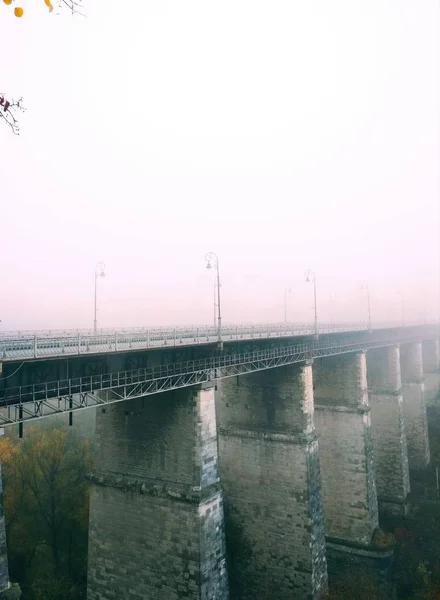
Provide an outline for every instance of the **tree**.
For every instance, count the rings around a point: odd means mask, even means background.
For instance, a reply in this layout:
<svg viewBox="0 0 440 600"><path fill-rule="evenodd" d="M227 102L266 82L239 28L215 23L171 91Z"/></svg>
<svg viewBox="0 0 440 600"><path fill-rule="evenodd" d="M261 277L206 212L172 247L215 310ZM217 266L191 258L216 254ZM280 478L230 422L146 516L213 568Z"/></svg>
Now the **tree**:
<svg viewBox="0 0 440 600"><path fill-rule="evenodd" d="M371 572L358 568L354 568L351 570L341 574L337 581L331 587L331 591L325 600L387 600L388 596L386 592L381 589Z"/></svg>
<svg viewBox="0 0 440 600"><path fill-rule="evenodd" d="M45 600L78 599L84 597L85 590L89 495L86 474L91 470L91 453L89 440L81 439L71 430L54 427L50 425L42 428L30 428L23 440L17 442L7 438L0 440L0 457L3 464L5 486L4 503L11 577L19 582L33 600Z"/></svg>

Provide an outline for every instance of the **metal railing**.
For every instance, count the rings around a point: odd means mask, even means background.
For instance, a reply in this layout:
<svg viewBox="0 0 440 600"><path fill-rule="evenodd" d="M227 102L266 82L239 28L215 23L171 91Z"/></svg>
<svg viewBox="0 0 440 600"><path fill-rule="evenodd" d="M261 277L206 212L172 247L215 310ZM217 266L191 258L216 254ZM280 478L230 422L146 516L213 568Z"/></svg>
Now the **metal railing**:
<svg viewBox="0 0 440 600"><path fill-rule="evenodd" d="M95 375L10 388L0 391L0 426L43 417L58 413L67 412L99 404L112 403L190 386L195 384L300 362L312 359L397 344L420 340L420 335L408 335L386 339L382 338L361 341L348 339L298 344L281 348L234 354L133 370Z"/></svg>
<svg viewBox="0 0 440 600"><path fill-rule="evenodd" d="M212 326L190 328L161 328L128 330L112 330L95 334L87 329L85 334L72 329L52 336L48 331L32 335L18 334L0 336L0 360L5 361L85 354L94 354L164 347L186 346L215 343L218 339L218 329ZM313 335L315 332L313 324L277 324L231 325L222 328L222 340L225 342ZM348 323L337 325L322 324L318 329L319 334L367 331L369 327L364 323ZM382 323L375 330L397 327L388 323ZM424 325L429 327L436 324Z"/></svg>
<svg viewBox="0 0 440 600"><path fill-rule="evenodd" d="M216 327L207 326L192 328L160 328L128 332L115 330L109 333L76 333L71 332L54 336L42 335L7 337L0 337L0 360L6 361L10 360L39 358L71 355L104 353L163 347L184 346L215 343L218 339L218 331ZM224 342L310 335L314 334L314 324L261 324L259 325L248 325L226 326L222 329L222 338ZM322 325L319 329L319 334L367 330L365 324L346 324L344 325Z"/></svg>

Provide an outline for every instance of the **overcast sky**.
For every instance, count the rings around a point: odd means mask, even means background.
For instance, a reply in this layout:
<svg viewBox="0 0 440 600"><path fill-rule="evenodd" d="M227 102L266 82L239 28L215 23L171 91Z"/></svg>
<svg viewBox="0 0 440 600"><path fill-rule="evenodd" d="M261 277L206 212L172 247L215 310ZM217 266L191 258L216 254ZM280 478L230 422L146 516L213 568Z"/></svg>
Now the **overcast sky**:
<svg viewBox="0 0 440 600"><path fill-rule="evenodd" d="M309 268L316 270L319 320L366 320L367 311L362 282L369 282L374 320L400 319L403 294L407 319L436 316L439 267L439 10L437 0L225 0L216 3L210 0L85 0L86 18L49 14L42 0L21 0L26 16L16 19L10 8L0 3L0 37L2 44L0 91L24 98L27 111L21 118L21 135L17 138L0 122L1 265L0 309L1 329L92 326L94 269L98 260L107 263L106 278L99 282L99 323L102 327L159 324L212 323L213 272L205 270L205 252L219 253L224 321L275 321L284 319L284 288L290 286L288 319L301 321L313 319L313 293L303 274Z"/></svg>

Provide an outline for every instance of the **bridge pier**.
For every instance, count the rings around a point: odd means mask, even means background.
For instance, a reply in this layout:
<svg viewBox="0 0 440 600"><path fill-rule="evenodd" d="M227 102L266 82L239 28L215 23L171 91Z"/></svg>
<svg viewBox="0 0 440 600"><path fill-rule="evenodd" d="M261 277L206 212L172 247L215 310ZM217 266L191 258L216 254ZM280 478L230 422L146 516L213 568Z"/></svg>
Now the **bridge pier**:
<svg viewBox="0 0 440 600"><path fill-rule="evenodd" d="M381 514L399 515L406 514L408 509L407 500L410 488L407 445L404 422L402 388L400 365L400 350L398 346L372 349L367 352L367 376L371 414L372 432L378 501Z"/></svg>
<svg viewBox="0 0 440 600"><path fill-rule="evenodd" d="M21 598L21 591L18 584L11 584L9 581L8 558L7 551L6 535L5 518L3 508L3 485L1 469L1 464L0 467L0 600L13 600ZM4 429L0 427L0 437L4 436Z"/></svg>
<svg viewBox="0 0 440 600"><path fill-rule="evenodd" d="M439 397L440 385L440 345L438 339L424 340L422 346L423 366L425 389L425 402L427 407L439 407L440 405Z"/></svg>
<svg viewBox="0 0 440 600"><path fill-rule="evenodd" d="M327 591L327 577L318 444L315 436L311 364L303 363L255 373L221 381L218 405L220 470L225 492L226 527L231 591L238 600L270 599L276 595L277 600L309 600L318 598Z"/></svg>
<svg viewBox="0 0 440 600"><path fill-rule="evenodd" d="M313 373L316 429L318 436L322 478L323 503L326 537L334 542L370 545L374 531L378 526L378 509L373 461L373 449L371 429L370 410L368 403L365 351L317 359L314 364Z"/></svg>
<svg viewBox="0 0 440 600"><path fill-rule="evenodd" d="M424 396L424 381L422 347L422 342L403 343L400 350L404 416L408 450L409 468L415 470L422 469L430 463L430 454L426 408Z"/></svg>
<svg viewBox="0 0 440 600"><path fill-rule="evenodd" d="M96 471L90 476L93 483L90 510L88 582L88 600L113 600L118 597L148 600L175 600L183 597L192 600L227 600L229 596L226 568L222 490L219 481L214 388L193 387L110 405L98 409L96 428Z"/></svg>

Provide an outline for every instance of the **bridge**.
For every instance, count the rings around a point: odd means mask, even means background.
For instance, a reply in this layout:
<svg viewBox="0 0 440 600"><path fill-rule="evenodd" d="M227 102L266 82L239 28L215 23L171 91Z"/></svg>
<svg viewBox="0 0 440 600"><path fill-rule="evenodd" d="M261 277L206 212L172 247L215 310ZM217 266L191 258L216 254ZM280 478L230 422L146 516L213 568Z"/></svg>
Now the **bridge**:
<svg viewBox="0 0 440 600"><path fill-rule="evenodd" d="M220 343L215 327L171 328L102 331L12 332L0 335L0 425L8 426L42 418L96 407L96 468L90 475L92 490L90 510L88 600L108 600L112 598L226 600L229 596L229 580L240 581L240 600L268 597L275 588L278 600L319 598L327 588L327 572L336 561L355 556L377 556L373 536L382 515L406 513L411 471L425 468L430 459L425 405L435 402L440 380L439 329L435 324L373 328L352 324L334 327L287 324L224 326ZM0 586L8 585L6 547L1 544ZM235 547L227 562L228 545Z"/></svg>

